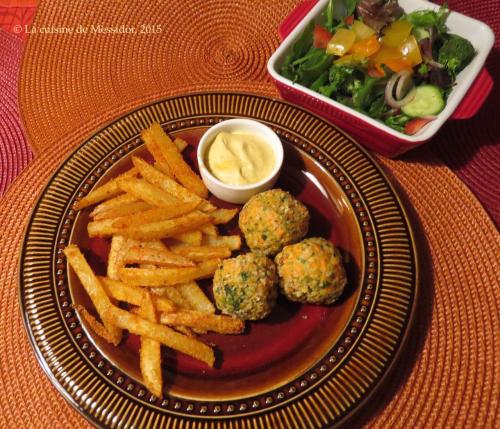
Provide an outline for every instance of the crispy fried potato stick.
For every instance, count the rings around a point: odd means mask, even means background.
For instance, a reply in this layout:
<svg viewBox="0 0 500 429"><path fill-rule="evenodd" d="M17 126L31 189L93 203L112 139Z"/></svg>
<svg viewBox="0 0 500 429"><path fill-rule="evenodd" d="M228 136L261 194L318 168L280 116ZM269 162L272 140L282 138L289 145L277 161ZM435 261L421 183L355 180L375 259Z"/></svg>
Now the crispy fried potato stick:
<svg viewBox="0 0 500 429"><path fill-rule="evenodd" d="M201 245L202 237L202 232L198 230L187 232L185 233L177 234L171 237L171 238L175 240L179 246L185 244L194 246L199 245Z"/></svg>
<svg viewBox="0 0 500 429"><path fill-rule="evenodd" d="M200 312L207 313L215 313L215 308L211 301L207 297L203 291L195 281L177 285L176 285L174 289L177 289L180 293L187 301L192 309ZM166 289L173 289L171 288L163 288Z"/></svg>
<svg viewBox="0 0 500 429"><path fill-rule="evenodd" d="M96 319L93 315L88 312L86 308L81 305L76 304L72 306L75 308L75 309L86 322L93 331L99 336L111 344L116 345L116 339L106 328L103 324Z"/></svg>
<svg viewBox="0 0 500 429"><path fill-rule="evenodd" d="M184 140L179 138L175 138L174 143L179 151L179 152L183 152L183 151L188 145L188 143Z"/></svg>
<svg viewBox="0 0 500 429"><path fill-rule="evenodd" d="M111 209L96 214L93 218L96 221L100 220L118 218L142 212L144 212L153 208L151 205L142 201L136 201L131 203L126 203Z"/></svg>
<svg viewBox="0 0 500 429"><path fill-rule="evenodd" d="M163 251L161 250L168 250L167 246L160 240L146 241L141 241L130 239L129 240L134 244L132 245L138 246L142 248L144 248Z"/></svg>
<svg viewBox="0 0 500 429"><path fill-rule="evenodd" d="M112 302L105 292L103 286L95 275L77 246L73 245L69 245L64 249L64 253L70 266L72 267L90 298L112 340L112 344L118 345L122 336L122 331L111 323L107 316L109 308L112 306Z"/></svg>
<svg viewBox="0 0 500 429"><path fill-rule="evenodd" d="M202 329L208 331L224 334L238 334L243 332L245 326L242 320L232 317L205 313L197 311L187 311L182 311L162 314L160 319L161 323L172 326L177 326L179 325L194 328Z"/></svg>
<svg viewBox="0 0 500 429"><path fill-rule="evenodd" d="M141 335L140 342L141 340L140 355L140 366L143 379L145 385L148 390L158 397L162 397L162 390L163 380L161 366L161 345L159 341ZM139 308L139 316L151 322L158 322L158 316L157 316L153 301L149 293L145 293L145 298L142 304Z"/></svg>
<svg viewBox="0 0 500 429"><path fill-rule="evenodd" d="M153 123L148 130L149 130L154 141L156 141L165 159L168 163L174 175L181 184L202 198L206 198L208 195L208 191L200 177L196 174L194 172L185 161L175 145L158 123Z"/></svg>
<svg viewBox="0 0 500 429"><path fill-rule="evenodd" d="M109 210L115 209L120 206L126 204L134 203L139 201L139 199L131 195L127 194L121 194L121 195L114 197L103 202L94 207L94 208L90 214L91 218L95 218L98 216L103 214Z"/></svg>
<svg viewBox="0 0 500 429"><path fill-rule="evenodd" d="M173 267L177 266L182 267L190 267L195 266L195 263L189 259L179 254L177 254L167 250L161 250L137 246L133 246L127 250L125 257L125 264L149 264L161 267Z"/></svg>
<svg viewBox="0 0 500 429"><path fill-rule="evenodd" d="M159 268L155 269L133 268L123 268L119 269L120 280L128 284L149 287L171 286L182 283L186 283L190 281L209 277L213 275L220 261L219 259L203 261L195 267L177 268Z"/></svg>
<svg viewBox="0 0 500 429"><path fill-rule="evenodd" d="M241 246L241 238L239 235L219 236L215 237L204 235L202 241L202 245L207 246L223 246L227 247L232 250L239 250Z"/></svg>
<svg viewBox="0 0 500 429"><path fill-rule="evenodd" d="M171 206L182 203L179 199L174 197L173 195L153 185L144 179L123 179L118 184L121 190L130 194L156 207Z"/></svg>
<svg viewBox="0 0 500 429"><path fill-rule="evenodd" d="M129 244L127 243L128 239L122 236L116 235L112 236L110 251L108 257L107 274L109 278L117 280L119 279L118 270L120 268L125 267L125 255Z"/></svg>
<svg viewBox="0 0 500 429"><path fill-rule="evenodd" d="M202 233L213 237L217 237L219 234L219 233L216 226L212 224L208 224L208 225L201 227L200 230Z"/></svg>
<svg viewBox="0 0 500 429"><path fill-rule="evenodd" d="M123 190L119 186L122 180L126 180L130 178L137 177L139 171L135 168L133 168L100 186L94 190L93 190L84 197L77 202L74 206L75 210L79 210L102 201L120 194Z"/></svg>
<svg viewBox="0 0 500 429"><path fill-rule="evenodd" d="M163 325L151 322L131 313L114 306L110 306L108 313L109 320L117 326L134 334L147 337L157 341L173 349L186 354L204 362L211 367L213 367L215 359L213 351L210 347L200 341L181 334Z"/></svg>
<svg viewBox="0 0 500 429"><path fill-rule="evenodd" d="M176 206L162 207L131 215L118 218L92 221L88 223L87 230L89 237L105 237L117 234L129 237L148 241L163 238L171 235L175 235L188 230L194 229L211 221L211 217L203 213L196 211L189 215L183 218L176 218L192 211L194 203L181 203ZM193 226L188 225L192 220Z"/></svg>
<svg viewBox="0 0 500 429"><path fill-rule="evenodd" d="M154 139L150 130L146 129L141 132L141 137L145 143L146 147L153 157L155 161L155 167L168 177L173 178L174 175L160 148L158 144Z"/></svg>
<svg viewBox="0 0 500 429"><path fill-rule="evenodd" d="M197 195L173 180L165 174L155 168L142 159L137 157L133 156L132 161L134 165L138 170L143 178L153 185L161 189L179 199L185 202L193 202L202 203L204 200Z"/></svg>
<svg viewBox="0 0 500 429"><path fill-rule="evenodd" d="M229 222L238 212L238 209L217 209L214 211L210 212L210 215L213 219L213 223L216 224L225 224Z"/></svg>
<svg viewBox="0 0 500 429"><path fill-rule="evenodd" d="M156 240L175 236L179 234L195 230L211 221L211 217L201 212L193 212L178 218L144 224L121 229L118 232L123 235L132 238L142 240ZM91 232L90 225L89 225L89 236Z"/></svg>
<svg viewBox="0 0 500 429"><path fill-rule="evenodd" d="M105 277L98 277L105 290L108 295L117 300L132 304L140 307L147 298L148 290L135 286L130 286L122 282ZM171 300L164 296L154 296L152 297L156 310L163 312L170 312L175 311L179 307Z"/></svg>
<svg viewBox="0 0 500 429"><path fill-rule="evenodd" d="M190 309L194 309L190 304L188 300L179 292L176 287L152 287L151 292L156 296L160 298L164 298L172 302L177 308L189 310ZM164 311L168 312L168 310L162 310L158 307L158 311Z"/></svg>
<svg viewBox="0 0 500 429"><path fill-rule="evenodd" d="M171 252L185 257L192 261L199 262L205 260L218 258L223 259L231 257L231 251L229 247L223 246L190 246L184 245L182 246L171 246Z"/></svg>
<svg viewBox="0 0 500 429"><path fill-rule="evenodd" d="M120 229L113 226L116 219L103 219L105 220L100 220L89 222L87 226L87 233L90 238L97 237L108 237L114 234L120 234Z"/></svg>
<svg viewBox="0 0 500 429"><path fill-rule="evenodd" d="M162 221L178 217L191 212L197 207L197 202L188 202L174 205L154 208L140 213L132 214L128 216L124 216L115 220L112 227L121 228L126 228L143 224Z"/></svg>

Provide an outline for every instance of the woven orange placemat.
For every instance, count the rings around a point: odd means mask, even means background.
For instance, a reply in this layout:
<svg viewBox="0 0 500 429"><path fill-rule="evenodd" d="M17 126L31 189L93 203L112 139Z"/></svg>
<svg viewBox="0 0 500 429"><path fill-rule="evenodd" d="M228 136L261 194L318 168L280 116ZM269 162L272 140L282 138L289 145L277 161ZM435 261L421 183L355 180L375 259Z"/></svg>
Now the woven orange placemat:
<svg viewBox="0 0 500 429"><path fill-rule="evenodd" d="M63 400L41 370L29 345L21 320L17 299L17 258L25 223L43 185L69 150L111 120L145 103L174 94L207 90L237 90L275 96L275 91L266 73L265 62L278 43L277 26L297 1L224 1L220 0L147 2L131 1L98 2L53 0L41 3L34 26L121 26L162 25L162 31L157 34L32 34L29 38L22 71L21 106L27 133L39 156L14 184L0 203L0 276L2 308L0 315L0 381L6 394L0 396L0 427L63 427L86 426L85 420ZM381 160L385 169L394 179L410 212L416 233L422 269L421 295L415 322L407 346L389 379L352 423L356 426L383 427L494 427L499 416L500 370L495 354L499 331L498 280L500 245L497 231L477 200L449 169L442 165L424 148L398 161Z"/></svg>

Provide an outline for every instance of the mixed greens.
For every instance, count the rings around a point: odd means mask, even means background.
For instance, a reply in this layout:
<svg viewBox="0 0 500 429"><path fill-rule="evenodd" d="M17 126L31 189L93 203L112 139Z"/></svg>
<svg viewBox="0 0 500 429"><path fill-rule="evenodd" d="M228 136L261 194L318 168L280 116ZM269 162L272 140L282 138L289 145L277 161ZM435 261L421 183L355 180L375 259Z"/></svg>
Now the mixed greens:
<svg viewBox="0 0 500 429"><path fill-rule="evenodd" d="M469 41L457 35L449 33L446 26L449 10L446 3L437 10L420 10L406 14L396 0L329 0L320 24L311 22L292 47L285 59L280 71L283 76L382 122L396 130L408 134L415 134L445 107L447 97L456 79L457 74L469 64L475 55L475 50Z"/></svg>

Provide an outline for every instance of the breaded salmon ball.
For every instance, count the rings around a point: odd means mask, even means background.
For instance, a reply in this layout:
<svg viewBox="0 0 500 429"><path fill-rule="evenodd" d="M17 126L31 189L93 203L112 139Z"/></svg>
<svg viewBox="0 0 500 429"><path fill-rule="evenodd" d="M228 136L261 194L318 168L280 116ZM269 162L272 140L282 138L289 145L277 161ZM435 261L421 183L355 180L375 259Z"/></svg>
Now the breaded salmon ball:
<svg viewBox="0 0 500 429"><path fill-rule="evenodd" d="M309 212L305 205L300 202L287 192L280 189L274 189L254 195L245 205L241 211L239 218L239 226L250 249L255 252L261 252L267 255L276 255L284 246L301 240L307 234L309 223Z"/></svg>
<svg viewBox="0 0 500 429"><path fill-rule="evenodd" d="M258 320L267 317L275 305L278 293L278 278L275 263L262 254L249 253L224 260L216 270L213 281L213 291L216 305L223 313L235 316L245 320Z"/></svg>
<svg viewBox="0 0 500 429"><path fill-rule="evenodd" d="M331 304L341 295L347 283L347 279L340 252L332 243L322 238L308 238L296 244L287 246L276 256L275 261L278 269L280 289L285 296L292 301L314 304Z"/></svg>

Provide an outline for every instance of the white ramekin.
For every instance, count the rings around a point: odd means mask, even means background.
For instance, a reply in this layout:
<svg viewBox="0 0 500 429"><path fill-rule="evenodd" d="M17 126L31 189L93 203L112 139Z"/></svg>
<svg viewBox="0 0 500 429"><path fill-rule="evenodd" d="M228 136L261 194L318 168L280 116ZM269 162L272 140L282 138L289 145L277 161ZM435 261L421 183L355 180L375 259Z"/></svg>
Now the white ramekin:
<svg viewBox="0 0 500 429"><path fill-rule="evenodd" d="M197 158L201 176L208 189L217 197L224 201L236 204L244 204L251 196L269 189L274 185L280 173L284 158L283 147L281 141L275 132L267 126L257 121L248 119L238 118L223 121L211 127L202 137L199 143L197 151ZM205 157L208 150L217 135L221 132L234 132L237 131L253 134L259 137L269 144L273 151L275 156L275 165L271 173L264 179L254 184L244 185L232 185L226 184L214 177L205 164Z"/></svg>

